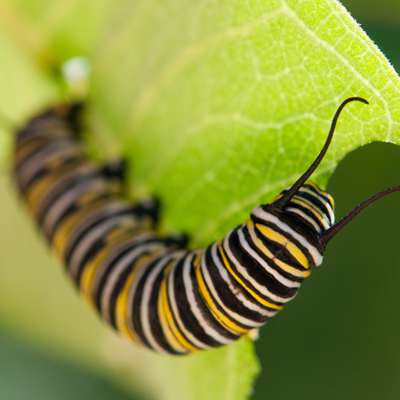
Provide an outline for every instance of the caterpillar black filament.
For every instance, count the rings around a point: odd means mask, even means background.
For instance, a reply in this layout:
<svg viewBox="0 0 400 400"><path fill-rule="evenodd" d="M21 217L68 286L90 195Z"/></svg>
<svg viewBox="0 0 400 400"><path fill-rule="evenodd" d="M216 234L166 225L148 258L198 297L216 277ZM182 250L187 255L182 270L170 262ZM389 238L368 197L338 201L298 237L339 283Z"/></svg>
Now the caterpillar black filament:
<svg viewBox="0 0 400 400"><path fill-rule="evenodd" d="M368 102L361 98L351 98L344 101L335 114L330 132L322 150L310 168L272 203L256 207L246 222L235 228L222 239L203 249L187 250L184 237L176 236L164 237L157 234L158 202L151 199L133 205L122 196L123 162L116 162L100 167L88 160L80 143L76 141L76 120L79 107L75 105L56 106L31 119L16 135L14 172L19 190L47 240L66 266L66 271L79 289L106 322L123 335L155 351L176 354L183 354L227 344L263 325L294 298L301 284L322 261L322 256L327 242L360 211L376 200L394 191L399 191L399 187L391 188L368 199L335 225L334 220L334 203L332 197L307 180L322 160L330 144L341 110L351 101Z"/></svg>

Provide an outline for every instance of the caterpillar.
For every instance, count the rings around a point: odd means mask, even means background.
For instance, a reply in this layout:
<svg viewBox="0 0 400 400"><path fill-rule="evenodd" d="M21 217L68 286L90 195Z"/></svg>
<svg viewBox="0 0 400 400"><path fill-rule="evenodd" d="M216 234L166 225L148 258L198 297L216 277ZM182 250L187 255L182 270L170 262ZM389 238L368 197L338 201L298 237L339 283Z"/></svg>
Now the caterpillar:
<svg viewBox="0 0 400 400"><path fill-rule="evenodd" d="M273 202L256 207L245 222L236 227L223 238L202 249L189 249L186 235L161 235L156 232L160 213L160 202L153 197L134 204L124 197L123 189L125 164L121 159L100 166L89 160L81 143L77 139L80 104L63 104L52 107L31 118L15 135L14 170L16 185L29 210L50 246L65 265L65 270L81 293L95 309L104 321L122 335L139 344L157 352L181 355L228 344L264 325L295 297L303 281L322 263L324 250L329 241L362 210L377 200L395 191L400 191L400 186L392 187L367 199L336 224L334 218L334 201L331 195L308 180L328 151L341 112L349 102L369 103L361 97L352 97L345 100L336 111L325 144L312 164L291 187L281 192Z"/></svg>

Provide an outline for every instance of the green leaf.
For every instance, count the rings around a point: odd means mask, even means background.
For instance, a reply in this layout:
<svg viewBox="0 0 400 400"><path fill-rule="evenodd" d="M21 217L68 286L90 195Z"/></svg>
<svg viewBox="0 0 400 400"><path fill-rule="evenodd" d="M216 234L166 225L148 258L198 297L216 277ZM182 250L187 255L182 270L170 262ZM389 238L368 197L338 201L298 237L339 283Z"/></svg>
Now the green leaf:
<svg viewBox="0 0 400 400"><path fill-rule="evenodd" d="M15 42L14 43L46 68L57 67L68 58L81 55L86 55L95 48L96 43L100 43L100 31L119 3L107 0L100 0L85 2L78 0L62 0L58 1L44 0L2 0L0 7L0 30Z"/></svg>
<svg viewBox="0 0 400 400"><path fill-rule="evenodd" d="M122 151L130 159L132 190L135 197L156 193L163 199L163 231L189 231L195 246L204 246L244 220L252 208L271 199L301 174L318 152L326 136L332 116L339 103L347 96L361 95L370 100L371 105L352 104L343 114L335 140L326 159L313 178L323 185L343 156L357 147L376 140L399 143L398 122L400 115L400 81L391 66L339 3L331 0L271 0L198 2L179 0L137 0L118 4L116 17L107 24L102 36L98 33L106 18L99 18L83 46L78 40L68 42L67 33L76 33L74 24L66 23L64 33L52 43L45 23L38 28L44 44L37 47L60 59L80 51L92 50L93 81L88 118L91 128L88 139L94 152L107 156ZM230 346L181 358L171 358L141 350L117 338L95 320L93 314L81 304L49 257L40 253L41 246L14 205L12 197L7 190L0 212L0 219L7 225L14 225L20 242L27 243L23 253L16 251L13 235L6 235L0 244L2 265L16 265L0 278L0 314L2 322L82 362L108 366L125 385L132 381L161 399L244 399L249 396L258 367L251 340L244 339ZM0 95L3 104L12 93L35 94L35 85L30 81L15 89L9 87ZM21 0L13 15L18 22L21 14L29 21L36 20L38 5L27 10ZM76 3L68 18L82 29L84 20ZM20 69L16 77L26 76L25 61L18 55L13 58ZM7 76L7 66L1 63L0 76ZM95 36L100 42L93 46ZM45 4L37 0L33 4Z"/></svg>
<svg viewBox="0 0 400 400"><path fill-rule="evenodd" d="M157 192L164 200L166 228L191 232L197 245L218 237L244 217L261 200L269 200L303 171L321 147L336 107L346 96L361 95L371 100L371 106L351 105L343 116L333 147L315 177L323 182L343 156L354 148L375 140L396 140L396 116L399 84L397 75L342 7L332 2L293 2L271 1L248 3L231 1L212 3L205 7L170 0L155 11L149 2L138 2L133 10L126 10L124 19L108 36L108 40L94 57L94 84L91 101L94 105L92 115L96 129L117 140L132 159L134 174L132 181L140 192Z"/></svg>
<svg viewBox="0 0 400 400"><path fill-rule="evenodd" d="M353 103L343 114L336 137L327 157L313 178L323 185L345 154L362 145L377 140L397 142L400 99L400 83L398 77L379 51L338 3L330 1L225 1L202 3L171 0L166 2L138 1L133 9L127 8L108 34L108 39L94 55L91 121L96 133L96 147L103 139L105 148L116 142L130 159L132 168L132 191L136 197L156 192L164 202L163 229L190 232L194 245L206 245L245 219L252 208L271 199L304 171L323 144L334 112L341 101L349 96L361 95L370 100L370 107ZM156 375L153 387L162 388L162 398L175 398L178 389L182 399L201 399L204 381L215 378L232 356L240 361L237 370L229 366L230 386L223 380L210 386L218 389L205 396L210 399L232 398L231 387L239 400L251 389L255 359L248 355L246 363L240 364L245 351L241 341L225 350L196 355L182 361L183 368L177 361L145 353L140 357L144 375ZM189 385L171 385L171 374L187 383L187 372L197 368L196 380Z"/></svg>

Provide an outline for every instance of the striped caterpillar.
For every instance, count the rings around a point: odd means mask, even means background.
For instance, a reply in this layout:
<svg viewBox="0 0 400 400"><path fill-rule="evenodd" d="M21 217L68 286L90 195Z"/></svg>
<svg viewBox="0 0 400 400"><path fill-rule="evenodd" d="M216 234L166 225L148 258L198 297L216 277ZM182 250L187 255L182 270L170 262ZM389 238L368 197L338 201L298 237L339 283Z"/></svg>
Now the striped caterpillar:
<svg viewBox="0 0 400 400"><path fill-rule="evenodd" d="M271 203L255 208L247 220L219 240L202 249L188 249L185 235L160 236L156 231L159 214L159 201L150 198L134 205L123 196L124 165L123 161L115 161L103 166L96 165L87 158L81 144L76 140L77 122L81 106L77 104L55 106L32 118L16 135L14 161L14 171L18 189L46 239L64 264L67 272L82 294L93 306L104 320L122 335L154 351L180 355L228 344L262 326L295 297L301 284L322 261L323 253L328 242L333 237L364 208L385 195L400 190L399 186L390 188L367 199L335 225L333 198L308 180L323 159L331 142L340 113L349 102L357 101L368 104L364 98L353 97L344 101L337 110L324 146L315 160L302 176L288 189L284 191Z"/></svg>

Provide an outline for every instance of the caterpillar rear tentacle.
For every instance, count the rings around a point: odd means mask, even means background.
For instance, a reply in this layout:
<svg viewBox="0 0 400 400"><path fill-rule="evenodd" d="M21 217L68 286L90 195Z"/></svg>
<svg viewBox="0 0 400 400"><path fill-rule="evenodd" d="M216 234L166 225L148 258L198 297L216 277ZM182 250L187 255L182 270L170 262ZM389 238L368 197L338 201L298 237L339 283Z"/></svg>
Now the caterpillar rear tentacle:
<svg viewBox="0 0 400 400"><path fill-rule="evenodd" d="M133 204L122 196L120 188L124 179L124 162L119 160L100 167L86 158L82 145L76 142L78 126L77 113L83 107L79 104L55 106L32 118L16 135L14 169L17 186L48 242L65 266L66 271L84 296L104 320L116 330L133 341L158 352L174 354L185 354L227 344L243 336L253 333L281 310L295 297L303 281L321 264L326 243L363 208L390 192L399 191L399 187L377 194L336 225L334 221L334 200L329 194L307 180L322 160L331 141L339 115L344 106L353 101L367 102L361 98L351 98L342 103L335 115L330 133L322 150L310 167L288 190L283 191L275 201L255 208L245 222L234 229L223 238L202 249L187 249L187 235L162 236L157 233L159 217L159 201L154 198Z"/></svg>

